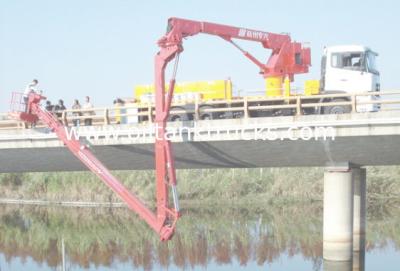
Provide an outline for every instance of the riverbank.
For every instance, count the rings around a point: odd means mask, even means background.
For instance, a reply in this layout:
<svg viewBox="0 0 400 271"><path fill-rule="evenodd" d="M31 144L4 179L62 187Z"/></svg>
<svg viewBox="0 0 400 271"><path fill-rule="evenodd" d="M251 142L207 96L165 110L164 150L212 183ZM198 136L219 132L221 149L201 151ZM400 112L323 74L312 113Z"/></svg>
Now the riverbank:
<svg viewBox="0 0 400 271"><path fill-rule="evenodd" d="M177 170L179 196L183 204L189 206L198 204L204 206L218 204L234 205L263 204L284 204L291 203L321 201L323 193L323 168L262 168L258 169L207 169ZM0 174L0 200L21 203L28 201L36 201L43 204L61 204L69 203L73 205L86 204L117 205L121 202L116 195L95 176L89 172L63 172L55 173ZM400 202L400 167L394 166L388 167L367 167L367 187L368 201L373 202L386 200ZM115 175L132 191L150 205L154 204L155 182L154 171L114 171Z"/></svg>

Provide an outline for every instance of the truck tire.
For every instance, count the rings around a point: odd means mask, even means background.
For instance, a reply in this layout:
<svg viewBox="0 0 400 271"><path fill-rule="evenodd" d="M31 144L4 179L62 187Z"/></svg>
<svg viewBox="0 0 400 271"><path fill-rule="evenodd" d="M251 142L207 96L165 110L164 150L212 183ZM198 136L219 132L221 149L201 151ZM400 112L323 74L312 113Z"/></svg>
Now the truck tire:
<svg viewBox="0 0 400 271"><path fill-rule="evenodd" d="M184 121L188 121L190 119L188 114L187 113L183 113L181 114L170 114L168 120L170 122ZM174 107L170 109L172 110L170 111L175 110L185 110L185 108L178 107Z"/></svg>
<svg viewBox="0 0 400 271"><path fill-rule="evenodd" d="M288 108L280 110L280 115L283 116L293 116L294 114L294 113L293 109Z"/></svg>
<svg viewBox="0 0 400 271"><path fill-rule="evenodd" d="M331 106L326 106L323 110L324 114L341 114L350 113L351 111L351 106L349 105L333 105ZM338 98L331 100L331 102L346 102L349 100L342 98Z"/></svg>
<svg viewBox="0 0 400 271"><path fill-rule="evenodd" d="M250 111L249 113L250 117L269 117L273 116L273 111L271 110L263 110L259 111Z"/></svg>
<svg viewBox="0 0 400 271"><path fill-rule="evenodd" d="M208 112L202 112L201 111L202 110L207 109L211 109L215 107L207 105L205 106L201 106L200 108L200 120L208 120L217 119L218 117L218 113Z"/></svg>

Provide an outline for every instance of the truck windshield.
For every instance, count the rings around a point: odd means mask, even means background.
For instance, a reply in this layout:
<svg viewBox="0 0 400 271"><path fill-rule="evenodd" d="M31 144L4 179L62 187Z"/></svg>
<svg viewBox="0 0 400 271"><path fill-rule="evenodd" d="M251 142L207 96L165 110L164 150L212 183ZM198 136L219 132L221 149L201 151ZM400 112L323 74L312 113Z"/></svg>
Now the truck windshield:
<svg viewBox="0 0 400 271"><path fill-rule="evenodd" d="M379 73L378 70L376 62L376 53L369 51L368 53L367 51L366 60L367 68L368 72L374 73L377 74Z"/></svg>
<svg viewBox="0 0 400 271"><path fill-rule="evenodd" d="M364 59L365 55L363 52L343 52L339 53L332 53L331 63L332 67L336 68L347 69L352 70L365 71L365 63Z"/></svg>

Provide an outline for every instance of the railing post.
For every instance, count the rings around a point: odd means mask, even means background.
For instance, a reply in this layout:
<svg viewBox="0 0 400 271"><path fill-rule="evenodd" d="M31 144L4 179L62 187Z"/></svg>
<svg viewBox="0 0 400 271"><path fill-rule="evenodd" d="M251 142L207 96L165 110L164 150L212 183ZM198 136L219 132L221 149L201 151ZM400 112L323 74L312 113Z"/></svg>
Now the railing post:
<svg viewBox="0 0 400 271"><path fill-rule="evenodd" d="M302 115L301 101L301 97L299 96L297 96L296 101L296 115L300 116L301 115Z"/></svg>
<svg viewBox="0 0 400 271"><path fill-rule="evenodd" d="M109 110L107 107L104 111L104 125L109 125L110 123L109 114Z"/></svg>
<svg viewBox="0 0 400 271"><path fill-rule="evenodd" d="M61 120L65 127L66 126L68 127L67 113L68 112L64 111L63 110Z"/></svg>
<svg viewBox="0 0 400 271"><path fill-rule="evenodd" d="M195 104L195 108L194 117L195 120L199 120L200 119L199 104L198 98L196 94Z"/></svg>
<svg viewBox="0 0 400 271"><path fill-rule="evenodd" d="M248 98L246 97L244 97L243 105L244 113L244 117L246 120L249 116L248 103Z"/></svg>
<svg viewBox="0 0 400 271"><path fill-rule="evenodd" d="M149 104L148 109L148 119L149 123L152 123L153 121L153 111L152 106L153 105Z"/></svg>
<svg viewBox="0 0 400 271"><path fill-rule="evenodd" d="M351 107L352 105L352 113L356 113L356 95L353 94L351 97L351 103L352 101Z"/></svg>

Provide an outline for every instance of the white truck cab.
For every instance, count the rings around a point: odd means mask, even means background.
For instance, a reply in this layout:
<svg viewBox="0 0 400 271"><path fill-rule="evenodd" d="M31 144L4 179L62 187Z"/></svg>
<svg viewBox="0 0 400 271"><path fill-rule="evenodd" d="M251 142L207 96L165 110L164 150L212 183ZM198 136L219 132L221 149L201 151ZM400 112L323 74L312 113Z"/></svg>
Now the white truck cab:
<svg viewBox="0 0 400 271"><path fill-rule="evenodd" d="M378 54L373 51L368 47L359 45L343 45L341 46L333 46L324 48L324 52L321 64L321 73L320 90L322 94L339 93L350 93L371 92L380 91L380 76L376 64L376 58ZM357 106L357 112L365 112L378 111L380 106L377 104L366 104ZM374 94L370 96L361 96L357 97L357 102L375 100L380 98ZM341 112L331 112L334 113L343 113ZM336 110L340 110L339 106Z"/></svg>

